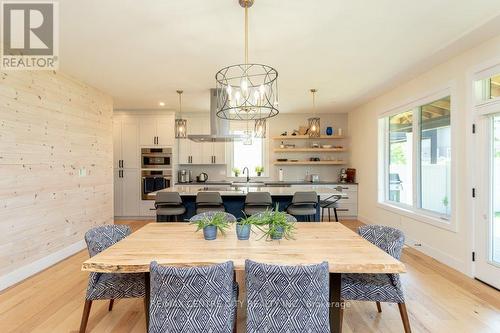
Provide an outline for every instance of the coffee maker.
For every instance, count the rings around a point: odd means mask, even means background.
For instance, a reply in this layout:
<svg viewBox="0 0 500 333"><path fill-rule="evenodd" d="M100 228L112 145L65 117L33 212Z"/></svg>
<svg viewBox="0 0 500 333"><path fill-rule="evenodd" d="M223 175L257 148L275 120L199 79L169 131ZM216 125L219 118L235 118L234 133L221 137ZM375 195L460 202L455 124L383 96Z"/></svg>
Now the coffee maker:
<svg viewBox="0 0 500 333"><path fill-rule="evenodd" d="M192 182L192 175L191 170L184 169L180 169L178 172L178 182L181 183L188 183Z"/></svg>

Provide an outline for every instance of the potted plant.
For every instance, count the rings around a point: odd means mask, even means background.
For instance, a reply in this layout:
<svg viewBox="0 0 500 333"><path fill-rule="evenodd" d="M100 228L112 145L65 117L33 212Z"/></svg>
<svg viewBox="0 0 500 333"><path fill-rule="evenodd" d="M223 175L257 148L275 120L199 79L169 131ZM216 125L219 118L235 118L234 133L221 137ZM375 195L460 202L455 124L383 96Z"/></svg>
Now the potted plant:
<svg viewBox="0 0 500 333"><path fill-rule="evenodd" d="M240 171L241 170L237 168L233 168L232 170L235 175L235 177L239 177Z"/></svg>
<svg viewBox="0 0 500 333"><path fill-rule="evenodd" d="M250 235L252 225L260 224L260 219L256 216L246 216L246 214L245 213L245 217L236 222L236 230L237 238L240 240L248 240Z"/></svg>
<svg viewBox="0 0 500 333"><path fill-rule="evenodd" d="M203 229L203 232L205 240L215 240L217 237L217 232L219 232L223 235L225 235L225 230L229 227L229 223L224 212L218 212L213 215L209 216L208 215L201 219L191 222L191 224L195 224L197 227L196 232Z"/></svg>
<svg viewBox="0 0 500 333"><path fill-rule="evenodd" d="M293 239L293 233L295 229L295 225L294 222L289 221L286 213L278 210L278 206L276 206L274 210L268 211L262 214L262 220L258 224L263 232L266 239L279 240L283 238L288 239Z"/></svg>
<svg viewBox="0 0 500 333"><path fill-rule="evenodd" d="M255 170L257 174L257 176L261 176L264 171L264 168L261 166L257 166L255 169Z"/></svg>

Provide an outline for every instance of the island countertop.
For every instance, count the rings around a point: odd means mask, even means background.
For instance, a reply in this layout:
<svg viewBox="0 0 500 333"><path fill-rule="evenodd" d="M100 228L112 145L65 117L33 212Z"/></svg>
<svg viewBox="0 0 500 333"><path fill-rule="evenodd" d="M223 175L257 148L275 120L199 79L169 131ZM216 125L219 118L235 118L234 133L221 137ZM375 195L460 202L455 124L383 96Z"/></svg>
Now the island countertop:
<svg viewBox="0 0 500 333"><path fill-rule="evenodd" d="M252 192L269 192L273 196L293 196L294 193L298 191L314 191L318 193L318 195L327 194L333 195L346 196L346 192L337 191L336 189L320 187L312 185L296 186L292 187L266 186L252 186L248 187L244 186L233 187L221 185L220 187L212 186L206 188L202 185L198 186L192 186L176 185L169 188L147 194L151 198L155 198L157 192L177 192L182 196L195 196L200 192L219 192L223 196L232 196L241 197L246 196L247 193Z"/></svg>

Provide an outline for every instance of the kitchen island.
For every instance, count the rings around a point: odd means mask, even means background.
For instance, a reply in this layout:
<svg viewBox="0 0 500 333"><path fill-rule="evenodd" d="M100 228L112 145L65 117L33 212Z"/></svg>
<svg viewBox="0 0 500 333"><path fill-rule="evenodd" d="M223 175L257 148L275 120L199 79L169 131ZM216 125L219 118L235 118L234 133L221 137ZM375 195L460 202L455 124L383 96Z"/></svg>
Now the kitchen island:
<svg viewBox="0 0 500 333"><path fill-rule="evenodd" d="M320 195L337 195L341 197L345 196L345 193L333 189L319 188L309 185L289 187L269 186L231 186L227 185L213 186L188 186L178 185L156 192L150 193L149 196L152 200L156 195L156 193L164 191L171 192L177 192L179 193L186 208L186 212L182 218L184 221L195 215L196 207L196 195L201 191L219 192L223 200L226 211L239 218L244 216L243 212L246 194L250 192L270 192L273 202L273 206L278 205L279 210L285 210L291 202L294 194L298 191L316 191L318 195L318 202ZM320 221L320 207L318 203L316 211L315 221Z"/></svg>

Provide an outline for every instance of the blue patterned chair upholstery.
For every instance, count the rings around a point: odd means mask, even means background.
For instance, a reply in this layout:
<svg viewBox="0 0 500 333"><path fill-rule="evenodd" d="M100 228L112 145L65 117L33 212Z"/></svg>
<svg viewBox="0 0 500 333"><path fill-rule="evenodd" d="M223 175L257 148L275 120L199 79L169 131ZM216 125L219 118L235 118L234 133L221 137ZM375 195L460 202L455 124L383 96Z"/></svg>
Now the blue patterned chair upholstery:
<svg viewBox="0 0 500 333"><path fill-rule="evenodd" d="M246 260L247 316L247 333L276 332L298 332L325 333L330 332L329 323L329 274L328 263L324 262L316 265L292 266L280 266L257 263L250 260Z"/></svg>
<svg viewBox="0 0 500 333"><path fill-rule="evenodd" d="M206 332L231 333L235 324L237 304L238 286L234 279L233 262L228 262L216 265L184 268L161 266L152 261L150 268L151 290L149 333Z"/></svg>
<svg viewBox="0 0 500 333"><path fill-rule="evenodd" d="M341 295L343 300L372 301L377 303L378 312L381 312L380 302L397 303L399 307L406 333L410 332L410 328L406 310L405 301L400 279L399 274L342 274L342 284ZM359 227L358 233L363 237L398 260L400 259L405 238L403 233L399 230L394 228L384 226L372 225Z"/></svg>
<svg viewBox="0 0 500 333"><path fill-rule="evenodd" d="M92 301L97 300L110 300L109 310L112 311L113 299L127 298L144 297L145 291L144 274L138 273L123 274L119 273L98 273L92 272L89 276L89 280L85 300L85 305L81 323L80 332L85 332ZM90 257L92 257L128 236L131 232L129 226L119 225L106 225L93 228L85 234L85 239Z"/></svg>

